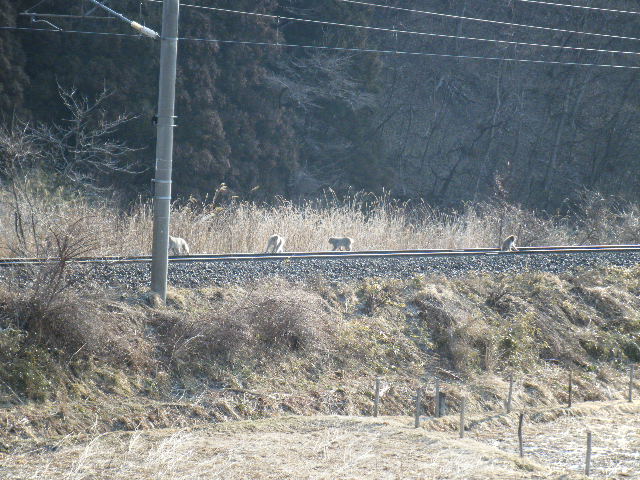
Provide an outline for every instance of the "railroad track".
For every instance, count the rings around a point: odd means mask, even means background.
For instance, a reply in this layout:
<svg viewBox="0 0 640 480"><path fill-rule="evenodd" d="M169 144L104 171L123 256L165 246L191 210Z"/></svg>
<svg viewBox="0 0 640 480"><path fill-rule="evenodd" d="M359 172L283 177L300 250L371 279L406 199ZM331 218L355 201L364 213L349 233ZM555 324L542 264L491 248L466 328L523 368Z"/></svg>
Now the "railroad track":
<svg viewBox="0 0 640 480"><path fill-rule="evenodd" d="M255 253L201 254L169 257L170 262L177 263L254 260L286 260L294 258L325 259L345 259L352 258L356 259L398 257L457 257L487 255L514 255L518 256L527 255L596 253L617 252L640 252L640 245L629 244L627 245L570 245L548 246L522 247L512 252L503 252L496 248L440 249L384 250L356 251L349 252L337 251L305 252L287 252L279 254ZM137 256L119 256L79 257L68 261L75 263L146 263L151 262L151 255L141 255ZM0 258L0 266L55 263L61 260L58 258Z"/></svg>

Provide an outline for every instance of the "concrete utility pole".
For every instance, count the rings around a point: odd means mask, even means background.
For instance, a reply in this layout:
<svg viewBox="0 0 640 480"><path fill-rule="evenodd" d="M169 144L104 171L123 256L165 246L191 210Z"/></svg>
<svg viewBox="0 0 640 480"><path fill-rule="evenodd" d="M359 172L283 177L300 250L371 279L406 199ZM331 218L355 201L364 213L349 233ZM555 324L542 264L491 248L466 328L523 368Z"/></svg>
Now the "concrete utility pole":
<svg viewBox="0 0 640 480"><path fill-rule="evenodd" d="M154 216L153 231L151 289L161 297L162 301L166 302L168 261L168 245L170 214L172 165L175 90L176 74L179 0L163 0L163 18L162 25L157 122L157 135L153 206Z"/></svg>

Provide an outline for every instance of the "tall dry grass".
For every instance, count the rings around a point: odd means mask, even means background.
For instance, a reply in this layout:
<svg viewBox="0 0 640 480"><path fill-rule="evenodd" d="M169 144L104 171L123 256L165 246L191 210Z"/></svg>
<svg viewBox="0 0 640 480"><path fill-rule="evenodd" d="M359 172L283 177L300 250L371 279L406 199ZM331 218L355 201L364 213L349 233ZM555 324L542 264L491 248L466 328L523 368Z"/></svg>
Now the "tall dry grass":
<svg viewBox="0 0 640 480"><path fill-rule="evenodd" d="M452 416L423 424L423 428L414 429L411 417L387 416L378 418L346 416L289 417L218 425L201 430L173 429L101 435L83 444L64 445L52 452L15 454L7 462L7 479L34 479L57 478L73 480L90 478L135 479L223 479L227 480L262 479L323 479L418 478L428 480L583 479L584 428L594 429L598 442L594 449L592 478L632 478L636 462L633 452L637 442L632 430L638 423L631 418L638 408L630 408L627 413L615 412L617 405L610 404L586 414L581 405L573 415L562 415L556 420L532 421L527 417L525 458L518 457L514 432L517 415L475 416L471 419L475 424L462 439L456 439L456 419ZM554 439L554 448L550 449L549 437ZM620 425L628 435L620 435Z"/></svg>
<svg viewBox="0 0 640 480"><path fill-rule="evenodd" d="M287 237L286 251L321 251L330 249L327 239L332 236L348 236L354 238L354 250L497 247L501 239L512 233L518 236L520 245L599 243L637 243L640 239L640 207L633 204L622 204L592 193L574 206L573 216L548 216L503 203L486 203L469 205L459 212L444 212L420 203L402 203L385 196L357 194L343 200L331 194L320 200L295 203L280 199L272 206L238 201L219 207L193 200L172 206L171 234L187 239L193 253L263 252L269 235L276 233ZM130 255L149 254L152 241L153 214L150 201L139 201L126 212L110 206L107 202L33 193L15 199L6 190L0 193L0 223L2 230L0 241L0 255L55 255L51 238L80 218L92 234L91 255ZM16 226L16 210L20 211L23 219L22 232Z"/></svg>

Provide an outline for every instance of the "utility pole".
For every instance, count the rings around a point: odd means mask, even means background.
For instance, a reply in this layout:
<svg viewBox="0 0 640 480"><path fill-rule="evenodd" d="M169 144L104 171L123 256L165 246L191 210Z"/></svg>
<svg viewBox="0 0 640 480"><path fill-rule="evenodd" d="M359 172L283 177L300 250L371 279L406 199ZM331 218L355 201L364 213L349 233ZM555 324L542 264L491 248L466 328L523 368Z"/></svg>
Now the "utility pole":
<svg viewBox="0 0 640 480"><path fill-rule="evenodd" d="M174 115L179 6L179 0L164 0L162 25L157 125L156 161L155 170L153 207L154 214L151 277L151 289L161 297L162 301L166 302L168 261L168 248L170 215L172 166Z"/></svg>

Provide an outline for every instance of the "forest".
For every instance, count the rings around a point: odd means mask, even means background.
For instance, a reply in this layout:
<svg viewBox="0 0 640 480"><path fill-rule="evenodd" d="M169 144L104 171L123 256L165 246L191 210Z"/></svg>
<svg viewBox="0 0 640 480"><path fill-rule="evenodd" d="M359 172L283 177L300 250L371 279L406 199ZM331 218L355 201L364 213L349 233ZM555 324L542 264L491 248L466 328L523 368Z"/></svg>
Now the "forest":
<svg viewBox="0 0 640 480"><path fill-rule="evenodd" d="M174 198L207 201L224 181L230 194L244 200L273 202L278 197L293 200L317 198L325 192L381 192L400 200L419 200L438 207L455 208L467 203L498 199L537 211L558 212L587 190L635 201L640 186L638 73L640 49L636 2L624 0L539 1L527 0L258 0L198 0L183 2L180 12L174 157ZM107 16L87 0L0 0L0 174L6 179L19 170L37 173L54 184L126 200L150 197L154 171L156 128L151 118L156 114L160 42L140 36L125 23ZM158 0L112 0L103 3L140 24L161 31L162 2Z"/></svg>

